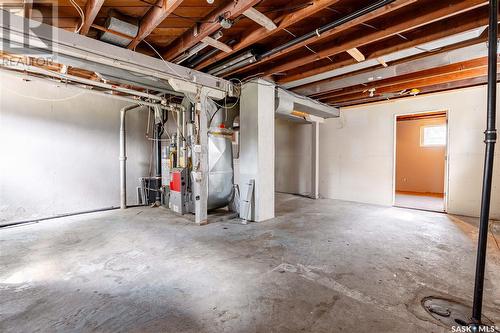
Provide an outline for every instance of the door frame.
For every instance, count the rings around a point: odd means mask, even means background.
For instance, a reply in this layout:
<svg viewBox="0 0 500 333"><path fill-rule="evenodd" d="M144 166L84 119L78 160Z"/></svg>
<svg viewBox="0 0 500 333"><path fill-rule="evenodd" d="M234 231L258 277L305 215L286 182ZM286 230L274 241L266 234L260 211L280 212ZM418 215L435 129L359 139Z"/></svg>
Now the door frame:
<svg viewBox="0 0 500 333"><path fill-rule="evenodd" d="M412 112L398 112L393 115L393 161L392 194L392 206L395 206L396 186L396 161L397 133L397 117L401 116L410 115L414 115L434 113L446 113L446 136L445 159L444 186L444 213L448 213L449 185L449 149L450 145L449 134L449 109L435 109L431 110Z"/></svg>

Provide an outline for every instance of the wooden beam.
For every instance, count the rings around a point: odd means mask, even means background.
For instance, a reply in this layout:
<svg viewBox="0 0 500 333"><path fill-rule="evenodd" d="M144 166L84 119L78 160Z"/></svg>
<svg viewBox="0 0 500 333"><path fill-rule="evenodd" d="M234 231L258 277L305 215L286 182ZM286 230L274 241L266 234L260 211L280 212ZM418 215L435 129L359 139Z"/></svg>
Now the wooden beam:
<svg viewBox="0 0 500 333"><path fill-rule="evenodd" d="M354 47L358 47L418 28L425 25L457 15L488 4L487 0L454 0L449 3L436 2L441 6L437 8L430 7L425 9L425 14L415 16L415 13L408 13L408 20L403 20L397 24L389 26L385 29L379 30L353 39L339 45L335 45L319 51L315 54L303 57L298 57L292 61L288 61L280 65L274 66L264 71L264 76L297 68L316 61L348 50Z"/></svg>
<svg viewBox="0 0 500 333"><path fill-rule="evenodd" d="M360 52L357 48L353 48L346 51L346 52L358 62L361 62L365 60L365 57L362 52Z"/></svg>
<svg viewBox="0 0 500 333"><path fill-rule="evenodd" d="M462 71L445 74L428 78L427 77L400 84L395 84L375 90L375 96L391 93L397 93L406 90L451 82L467 79L483 76L487 74L487 66L483 66L476 68L469 69ZM325 100L326 103L339 103L359 99L368 95L365 93L342 96L338 98L333 98Z"/></svg>
<svg viewBox="0 0 500 333"><path fill-rule="evenodd" d="M229 46L209 36L206 37L202 39L203 44L204 43L220 50L227 53L232 51L232 48Z"/></svg>
<svg viewBox="0 0 500 333"><path fill-rule="evenodd" d="M240 0L238 1L231 1L226 5L220 8L202 19L203 23L199 24L197 30L197 34L195 34L194 28L187 31L173 42L163 56L166 60L171 60L186 50L192 47L203 40L202 39L212 34L222 27L218 21L220 16L230 19L234 19L241 15L244 11L260 2L262 0Z"/></svg>
<svg viewBox="0 0 500 333"><path fill-rule="evenodd" d="M270 31L275 30L277 27L275 23L265 15L260 12L256 9L252 7L250 7L250 8L243 12L243 15L252 20L263 27L267 30Z"/></svg>
<svg viewBox="0 0 500 333"><path fill-rule="evenodd" d="M335 77L293 88L294 92L305 95L312 98L319 99L326 95L330 95L340 93L341 90L349 89L351 87L336 88L330 88L330 83L345 79L354 76L362 75L367 77L374 77L373 71L380 69L377 66L372 67L348 73ZM452 51L470 46L481 44L487 40L487 37L479 37L466 41L441 48L429 54L424 52L410 57L406 57L392 62L390 66L400 66L410 62L425 58L447 53ZM369 81L362 83L353 84L353 87L359 85L365 87L369 85L378 83L387 80L396 79L397 75L389 75L380 80L373 81ZM419 72L428 70L432 71L433 67L427 67L425 68L419 68ZM444 64L440 66L451 66L448 68L453 68L454 64ZM435 64L433 68L439 68ZM405 75L411 75L411 73L406 73ZM462 63L465 61L471 61L470 60L463 60ZM401 73L399 77L403 76Z"/></svg>
<svg viewBox="0 0 500 333"><path fill-rule="evenodd" d="M127 39L133 40L135 36L131 36L120 32L112 29L106 28L102 26L94 24L92 24L91 27L93 28L101 31L110 33Z"/></svg>
<svg viewBox="0 0 500 333"><path fill-rule="evenodd" d="M479 77L451 82L434 85L421 88L421 92L418 94L420 95L445 91L463 88L475 86L482 85L487 83L487 76L479 76ZM383 101L388 98L380 95L379 97L369 98L364 98L343 103L337 103L334 105L345 107L357 105L373 103ZM395 99L408 97L408 95L403 95L399 96L395 95L389 99ZM500 73L497 77L497 83L500 79ZM346 107L344 110L348 110Z"/></svg>
<svg viewBox="0 0 500 333"><path fill-rule="evenodd" d="M390 46L384 48L375 52L368 54L367 58L368 60L373 59L423 44L431 41L436 40L452 35L457 34L476 28L489 24L487 15L486 15L482 17L472 17L466 18L466 21L461 21L459 25L453 20L441 23L437 23L439 27L432 27L429 33L426 33L421 36L405 42ZM348 60L323 66L319 66L308 70L302 70L277 80L280 83L290 82L333 70L341 67L356 63L356 62L351 59ZM326 79L305 85L305 86L314 85L331 79Z"/></svg>
<svg viewBox="0 0 500 333"><path fill-rule="evenodd" d="M252 31L241 39L237 44L233 46L233 51L229 54L221 53L199 64L195 68L199 70L225 58L230 55L251 45L291 26L307 17L315 14L329 6L334 5L341 0L314 0L311 5L291 13L283 15L274 21L278 23L277 29L270 31L263 27Z"/></svg>
<svg viewBox="0 0 500 333"><path fill-rule="evenodd" d="M315 97L321 101L339 97L345 95L350 95L356 93L361 93L370 89L378 89L397 84L411 83L418 79L425 78L429 78L446 74L455 73L476 68L485 67L487 64L487 57L483 57L481 58L473 59L444 66L432 68L394 77L373 82L363 85L357 85L345 88L329 93L323 93L319 96L315 95Z"/></svg>
<svg viewBox="0 0 500 333"><path fill-rule="evenodd" d="M157 6L152 6L149 10L140 21L139 29L137 35L131 42L128 46L128 49L133 49L144 39L152 33L154 29L181 4L183 0L158 0Z"/></svg>
<svg viewBox="0 0 500 333"><path fill-rule="evenodd" d="M280 51L266 58L259 62L254 63L250 65L227 74L234 74L243 71L279 57L304 47L312 43L315 43L347 30L361 24L387 14L394 11L416 2L418 0L397 0L390 4L386 5L367 14L352 20L319 35L317 35L302 42ZM266 75L270 75L267 72Z"/></svg>
<svg viewBox="0 0 500 333"><path fill-rule="evenodd" d="M33 4L33 0L24 0L23 3L23 9L24 17L30 19L31 17Z"/></svg>
<svg viewBox="0 0 500 333"><path fill-rule="evenodd" d="M85 6L85 18L84 22L80 31L80 34L85 35L89 34L88 33L90 28L94 21L104 2L104 0L88 0Z"/></svg>

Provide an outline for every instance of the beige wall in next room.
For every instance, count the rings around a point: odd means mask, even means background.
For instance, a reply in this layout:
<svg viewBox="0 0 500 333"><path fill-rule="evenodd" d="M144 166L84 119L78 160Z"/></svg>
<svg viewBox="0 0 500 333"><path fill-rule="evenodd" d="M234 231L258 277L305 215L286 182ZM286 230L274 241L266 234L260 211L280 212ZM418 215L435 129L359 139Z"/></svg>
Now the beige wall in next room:
<svg viewBox="0 0 500 333"><path fill-rule="evenodd" d="M421 128L426 126L445 125L447 120L444 116L438 118L429 118L397 121L396 138L396 191L404 191L426 193L444 193L445 163L446 146L421 146Z"/></svg>

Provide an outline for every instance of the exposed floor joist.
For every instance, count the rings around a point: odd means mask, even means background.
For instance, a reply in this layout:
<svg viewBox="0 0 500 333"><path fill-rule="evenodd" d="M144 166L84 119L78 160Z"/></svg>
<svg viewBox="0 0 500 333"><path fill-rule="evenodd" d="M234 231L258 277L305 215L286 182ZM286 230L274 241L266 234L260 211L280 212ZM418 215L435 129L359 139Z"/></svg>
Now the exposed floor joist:
<svg viewBox="0 0 500 333"><path fill-rule="evenodd" d="M243 13L243 12L257 4L261 0L241 0L237 2L231 2L225 6L217 10L216 12L209 15L202 20L205 23L200 23L196 29L191 29L186 32L176 40L172 44L164 54L163 57L168 60L171 60L183 52L194 46L208 36L212 34L222 27L218 21L221 16L228 19L234 19Z"/></svg>
<svg viewBox="0 0 500 333"><path fill-rule="evenodd" d="M336 93L330 95L322 96L320 100L327 103L336 103L360 99L368 96L368 91L374 88L375 96L388 93L395 93L416 88L421 88L434 85L478 77L486 75L487 58L481 58L445 66L425 70L380 81L364 86L357 86L342 90Z"/></svg>
<svg viewBox="0 0 500 333"><path fill-rule="evenodd" d="M23 3L23 14L25 18L31 18L32 11L33 5L33 0L24 0Z"/></svg>
<svg viewBox="0 0 500 333"><path fill-rule="evenodd" d="M358 25L384 15L386 15L394 11L416 2L416 0L398 0L390 4L382 7L358 18L349 21L334 29L315 36L297 44L296 44L267 57L261 61L247 66L241 69L230 72L226 76L235 74L246 71L254 67L262 65L263 62L268 62L279 57L281 57L311 44L319 42L331 37ZM262 76L266 76L278 72L297 67L298 66L292 66L284 69L276 70L269 70L264 72ZM315 53L305 58L313 61L320 58L318 57L318 53ZM353 44L355 46L344 49L344 52L352 48L358 46ZM327 53L323 58L329 55Z"/></svg>
<svg viewBox="0 0 500 333"><path fill-rule="evenodd" d="M421 29L421 36L391 45L383 45L380 49L366 55L367 60L383 57L396 52L412 48L433 41L450 36L462 33L488 24L488 19L484 11L484 15L474 16L461 16L456 19L460 19L461 24L457 24L455 19L451 18L431 24ZM334 63L329 65L321 66L308 70L298 71L277 81L281 83L293 82L305 78L312 78L317 75L356 63L354 59L349 59ZM294 88L295 91L314 86L333 79L324 79Z"/></svg>
<svg viewBox="0 0 500 333"><path fill-rule="evenodd" d="M201 69L206 67L229 56L230 55L247 47L259 41L269 37L276 33L283 30L304 19L321 11L322 10L339 2L341 0L318 0L313 2L311 6L306 7L290 13L285 14L274 21L278 23L277 29L270 31L263 27L257 29L242 37L240 41L233 47L233 52L226 54L219 54L199 64L195 69Z"/></svg>
<svg viewBox="0 0 500 333"><path fill-rule="evenodd" d="M174 0L170 1L164 0L160 0L157 2L157 6L152 6L145 16L141 19L138 32L136 37L132 40L128 46L129 49L135 49L138 44L148 36L149 36L154 29L163 22L163 20L169 16L184 0Z"/></svg>
<svg viewBox="0 0 500 333"><path fill-rule="evenodd" d="M104 3L104 0L88 0L85 6L85 19L83 23L82 27L79 34L86 35L89 33L90 27L91 27L101 8Z"/></svg>
<svg viewBox="0 0 500 333"><path fill-rule="evenodd" d="M263 76L274 74L297 68L324 58L330 56L346 51L354 47L357 47L393 36L443 19L486 5L489 1L481 0L473 0L463 1L455 0L451 5L447 3L443 5L440 1L437 3L438 8L425 8L420 16L413 13L407 13L404 19L400 19L400 23L393 25L381 30L343 42L324 49L318 50L316 54L312 54L308 56L297 58L291 61L286 61L281 64L273 66L263 71Z"/></svg>

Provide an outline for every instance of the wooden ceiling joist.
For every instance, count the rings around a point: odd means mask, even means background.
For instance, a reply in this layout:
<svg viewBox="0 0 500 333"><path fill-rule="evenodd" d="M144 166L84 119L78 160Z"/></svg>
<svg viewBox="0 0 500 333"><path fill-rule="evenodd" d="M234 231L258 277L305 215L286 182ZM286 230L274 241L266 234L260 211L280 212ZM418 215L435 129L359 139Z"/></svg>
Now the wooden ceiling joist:
<svg viewBox="0 0 500 333"><path fill-rule="evenodd" d="M129 49L135 49L138 44L153 32L154 29L160 24L181 4L183 0L158 0L157 4L156 6L152 6L149 10L140 21L139 29L137 35L131 42L128 46Z"/></svg>
<svg viewBox="0 0 500 333"><path fill-rule="evenodd" d="M260 62L254 63L244 68L234 71L228 74L235 74L246 70L256 66L260 65L264 62L270 61L284 55L307 46L307 45L321 41L361 24L387 14L416 2L418 0L395 0L393 3L386 5L367 14L347 22L336 28L315 36L304 41L289 47L268 57ZM266 71L266 75L270 75ZM315 53L311 56L314 57Z"/></svg>
<svg viewBox="0 0 500 333"><path fill-rule="evenodd" d="M341 89L335 92L324 94L316 97L320 100L329 100L333 98L341 98L341 96L350 95L357 93L362 93L371 89L375 89L377 90L389 86L406 83L411 84L417 79L422 78L429 78L446 74L457 73L467 70L485 67L487 64L487 57L474 59L439 67L433 68L391 78L384 79L363 85L358 85Z"/></svg>
<svg viewBox="0 0 500 333"><path fill-rule="evenodd" d="M322 50L318 50L316 54L312 54L308 56L298 58L292 61L288 61L282 64L274 66L264 71L264 76L282 72L297 68L316 61L348 50L352 48L361 46L418 28L425 25L457 15L488 4L487 0L455 0L450 3L446 3L443 5L440 1L436 3L437 8L431 6L425 10L425 14L416 16L409 15L409 19L388 27L345 42L339 45L335 45Z"/></svg>
<svg viewBox="0 0 500 333"><path fill-rule="evenodd" d="M33 5L33 0L24 0L23 3L23 9L24 17L29 19L31 16Z"/></svg>
<svg viewBox="0 0 500 333"><path fill-rule="evenodd" d="M367 59L375 59L396 52L424 44L431 41L440 39L449 36L465 32L488 24L488 18L486 15L479 17L470 17L460 21L458 25L455 20L451 20L440 22L436 22L437 26L430 30L425 32L422 36L390 46L384 48L380 50L371 53L366 56ZM280 83L290 82L319 74L352 64L357 62L349 58L349 60L343 61L321 66L317 66L311 69L305 70L301 70L296 73L291 74L277 80ZM314 82L307 85L315 85L320 82L325 81L330 79L325 79L325 80Z"/></svg>
<svg viewBox="0 0 500 333"><path fill-rule="evenodd" d="M183 52L194 46L208 36L214 33L221 28L221 24L219 22L219 18L222 17L233 20L239 16L245 11L260 2L262 0L240 0L238 1L232 1L226 5L220 8L206 17L202 19L202 23L198 25L197 31L193 28L188 30L173 42L163 56L166 60L171 60Z"/></svg>
<svg viewBox="0 0 500 333"><path fill-rule="evenodd" d="M478 77L439 84L423 87L421 88L419 95L446 91L456 89L471 87L486 84L487 82L487 76L480 76ZM387 100L388 96L381 96L364 98L356 100L343 102L339 103L334 103L334 105L339 106L345 107L364 104L373 103L382 101ZM396 99L406 97L406 95L400 95L396 94L389 98L390 99ZM497 82L500 81L500 73L497 77ZM345 111L349 109L344 108Z"/></svg>
<svg viewBox="0 0 500 333"><path fill-rule="evenodd" d="M483 76L487 74L487 66L481 66L483 67L472 68L457 72L454 72L436 76L420 78L410 82L395 84L380 88L375 90L375 96L379 96L385 94L396 93L413 89L420 89L424 87L440 84ZM325 103L333 104L356 100L367 97L368 93L357 93L353 94L324 100Z"/></svg>
<svg viewBox="0 0 500 333"><path fill-rule="evenodd" d="M98 14L104 2L104 0L88 0L85 6L85 19L83 23L82 27L80 31L80 34L85 35L87 35L90 29L90 28Z"/></svg>
<svg viewBox="0 0 500 333"><path fill-rule="evenodd" d="M199 70L225 58L230 55L251 45L289 27L305 18L315 14L334 4L339 2L341 0L314 0L311 5L290 13L283 15L274 21L278 22L277 29L270 31L263 27L257 29L244 36L237 44L233 46L233 51L228 54L221 53L203 62L195 67Z"/></svg>

